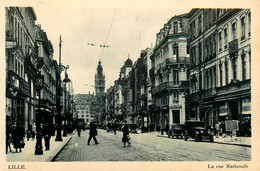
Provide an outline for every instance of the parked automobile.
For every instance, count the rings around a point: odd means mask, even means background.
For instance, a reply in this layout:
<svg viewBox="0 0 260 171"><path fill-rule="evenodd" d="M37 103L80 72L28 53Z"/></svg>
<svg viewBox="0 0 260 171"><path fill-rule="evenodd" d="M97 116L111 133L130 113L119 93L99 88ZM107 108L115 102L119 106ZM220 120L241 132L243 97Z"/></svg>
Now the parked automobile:
<svg viewBox="0 0 260 171"><path fill-rule="evenodd" d="M137 133L137 124L128 124L129 126L130 132L133 133Z"/></svg>
<svg viewBox="0 0 260 171"><path fill-rule="evenodd" d="M204 140L209 140L211 142L215 141L214 140L214 134L213 130L210 126L206 126L205 122L199 121L186 121L185 125L184 126L184 140L186 141L190 138L194 139L196 142Z"/></svg>
<svg viewBox="0 0 260 171"><path fill-rule="evenodd" d="M184 125L185 124L174 123L176 124L171 125L170 129L169 130L168 137L171 138L169 137L174 138L183 138L184 130L183 131Z"/></svg>

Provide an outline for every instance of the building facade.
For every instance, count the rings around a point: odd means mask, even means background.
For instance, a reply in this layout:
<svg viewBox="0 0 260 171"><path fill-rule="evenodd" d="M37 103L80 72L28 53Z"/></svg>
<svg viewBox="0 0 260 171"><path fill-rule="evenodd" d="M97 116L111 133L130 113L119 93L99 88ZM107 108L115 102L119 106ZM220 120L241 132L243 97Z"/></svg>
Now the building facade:
<svg viewBox="0 0 260 171"><path fill-rule="evenodd" d="M97 117L98 107L96 95L88 93L90 94L75 94L73 98L75 111L76 118L83 118L85 122L85 123L88 127L90 124L90 122L97 120Z"/></svg>
<svg viewBox="0 0 260 171"><path fill-rule="evenodd" d="M175 16L170 19L164 26L156 36L156 43L153 51L153 55L151 55L151 63L152 67L150 70L150 75L152 84L153 112L154 118L156 118L156 124L159 125L162 130L175 123L184 123L186 119L185 108L185 96L189 90L188 73L190 61L188 50L188 45L187 41L189 37L189 19L186 13L182 15Z"/></svg>
<svg viewBox="0 0 260 171"><path fill-rule="evenodd" d="M191 40L190 45L191 62L190 77L190 93L187 97L187 104L190 108L187 114L188 119L199 120L205 121L208 125L213 126L217 121L234 120L240 121L240 135L244 134L251 135L250 129L251 121L251 38L251 12L247 9L194 9L189 12L190 20L189 22L191 30L190 35Z"/></svg>
<svg viewBox="0 0 260 171"><path fill-rule="evenodd" d="M6 112L7 124L11 124L15 125L17 122L21 122L23 126L27 129L29 125L35 126L37 120L41 123L47 123L54 124L55 122L54 116L56 112L56 89L57 83L56 74L58 69L57 62L53 58L53 48L51 43L48 39L47 34L42 30L40 26L35 24L37 18L34 9L30 7L5 7L6 19L6 96ZM39 91L37 81L40 74L44 77L43 85L40 91L41 105L39 108ZM42 114L37 114L40 108Z"/></svg>
<svg viewBox="0 0 260 171"><path fill-rule="evenodd" d="M5 9L6 23L5 28L6 26L6 121L11 124L15 124L19 121L27 128L29 124L35 124L35 109L37 104L36 100L35 91L35 82L37 74L37 57L35 39L35 21L37 18L33 8L27 8L7 7Z"/></svg>

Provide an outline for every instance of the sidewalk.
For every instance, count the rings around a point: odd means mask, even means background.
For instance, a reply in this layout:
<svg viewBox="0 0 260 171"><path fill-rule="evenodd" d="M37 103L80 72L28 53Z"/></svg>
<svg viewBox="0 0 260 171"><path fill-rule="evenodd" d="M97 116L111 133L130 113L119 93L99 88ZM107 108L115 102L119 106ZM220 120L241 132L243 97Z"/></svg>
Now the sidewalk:
<svg viewBox="0 0 260 171"><path fill-rule="evenodd" d="M43 155L35 155L35 150L36 140L35 138L33 142L30 138L30 141L27 141L26 137L25 140L25 147L23 148L21 153L19 153L19 148L17 153L16 153L14 148L13 147L11 144L12 152L8 152L8 153L6 156L6 161L9 162L16 162L20 161L27 162L41 162L39 161L45 162L45 161L49 162L53 160L53 159L71 139L75 132L71 133L73 134L67 134L67 138L62 136L63 141L55 141L56 135L51 137L50 142L50 150L46 151L45 152L44 139L42 139L43 153Z"/></svg>
<svg viewBox="0 0 260 171"><path fill-rule="evenodd" d="M212 143L218 143L222 144L235 145L242 146L251 147L251 137L233 137L227 136L224 138L221 137L217 138L214 136L214 142ZM168 138L168 135L164 133L164 135L162 135L159 133L157 133L157 137L161 137Z"/></svg>

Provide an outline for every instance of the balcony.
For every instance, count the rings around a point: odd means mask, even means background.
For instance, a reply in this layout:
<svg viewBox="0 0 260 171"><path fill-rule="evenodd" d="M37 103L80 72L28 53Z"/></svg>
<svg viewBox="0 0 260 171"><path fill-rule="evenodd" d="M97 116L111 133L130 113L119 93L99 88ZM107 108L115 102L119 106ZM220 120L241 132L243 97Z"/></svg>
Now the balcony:
<svg viewBox="0 0 260 171"><path fill-rule="evenodd" d="M189 81L179 81L178 83L174 82L166 82L159 85L152 89L152 94L156 94L166 90L173 89L181 89L179 88L184 89L182 88L187 89L189 88Z"/></svg>
<svg viewBox="0 0 260 171"><path fill-rule="evenodd" d="M248 80L243 81L239 82L241 81L234 83L236 82L231 82L229 85L221 87L219 87L217 91L218 93L218 95L226 94L228 93L237 92L249 89L251 88L251 81L250 79Z"/></svg>
<svg viewBox="0 0 260 171"><path fill-rule="evenodd" d="M190 58L186 57L179 57L175 58L166 58L166 65L172 65L178 63L176 64L181 63L190 63Z"/></svg>
<svg viewBox="0 0 260 171"><path fill-rule="evenodd" d="M230 42L229 43L229 55L231 55L237 52L238 50L238 39L235 39Z"/></svg>

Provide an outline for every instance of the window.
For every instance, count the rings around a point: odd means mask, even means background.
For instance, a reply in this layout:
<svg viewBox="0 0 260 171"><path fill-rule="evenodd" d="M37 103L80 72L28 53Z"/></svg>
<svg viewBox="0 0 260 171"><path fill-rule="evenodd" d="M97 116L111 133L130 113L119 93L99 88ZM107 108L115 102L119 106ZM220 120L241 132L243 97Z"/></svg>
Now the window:
<svg viewBox="0 0 260 171"><path fill-rule="evenodd" d="M209 86L210 80L209 81L210 77L209 70L206 70L206 84L207 86L206 87L207 89L210 88L210 84Z"/></svg>
<svg viewBox="0 0 260 171"><path fill-rule="evenodd" d="M174 84L178 84L179 80L179 78L178 71L173 71L173 78Z"/></svg>
<svg viewBox="0 0 260 171"><path fill-rule="evenodd" d="M200 64L203 60L202 57L203 59L202 52L202 46L200 42L199 44L199 50L198 48L199 52L199 62Z"/></svg>
<svg viewBox="0 0 260 171"><path fill-rule="evenodd" d="M178 45L175 43L173 46L173 56L174 54L177 58L178 56Z"/></svg>
<svg viewBox="0 0 260 171"><path fill-rule="evenodd" d="M227 49L228 39L227 28L225 28L224 31L224 49Z"/></svg>
<svg viewBox="0 0 260 171"><path fill-rule="evenodd" d="M226 61L225 64L225 75L226 85L228 85L228 81L229 79L228 74L229 76L228 67L228 61Z"/></svg>
<svg viewBox="0 0 260 171"><path fill-rule="evenodd" d="M233 73L233 79L234 81L237 80L237 61L235 57L232 61Z"/></svg>
<svg viewBox="0 0 260 171"><path fill-rule="evenodd" d="M208 39L206 39L204 43L204 59L207 60L208 58L208 47L209 49L208 44Z"/></svg>
<svg viewBox="0 0 260 171"><path fill-rule="evenodd" d="M178 92L174 92L173 102L178 102L179 100L179 93Z"/></svg>
<svg viewBox="0 0 260 171"><path fill-rule="evenodd" d="M173 118L172 116L173 120L173 123L180 123L180 110L172 110L172 112Z"/></svg>
<svg viewBox="0 0 260 171"><path fill-rule="evenodd" d="M232 32L233 40L237 39L236 38L236 33L237 35L236 30L236 23L233 23L232 26Z"/></svg>
<svg viewBox="0 0 260 171"><path fill-rule="evenodd" d="M248 16L248 34L250 38L251 32L251 13L249 13Z"/></svg>
<svg viewBox="0 0 260 171"><path fill-rule="evenodd" d="M20 62L18 60L18 73L17 73L20 77L20 70L21 72L20 67Z"/></svg>
<svg viewBox="0 0 260 171"><path fill-rule="evenodd" d="M219 52L223 51L222 50L222 34L223 33L219 32Z"/></svg>
<svg viewBox="0 0 260 171"><path fill-rule="evenodd" d="M21 77L24 78L23 75L23 64L21 64Z"/></svg>
<svg viewBox="0 0 260 171"><path fill-rule="evenodd" d="M243 81L246 80L246 63L245 54L242 54L241 58L242 62L242 79Z"/></svg>
<svg viewBox="0 0 260 171"><path fill-rule="evenodd" d="M200 35L202 31L201 26L201 17L202 19L201 14L198 18L198 27L199 33Z"/></svg>
<svg viewBox="0 0 260 171"><path fill-rule="evenodd" d="M244 40L245 38L245 17L241 18L241 40Z"/></svg>
<svg viewBox="0 0 260 171"><path fill-rule="evenodd" d="M220 86L222 86L222 64L219 64L219 70L220 82Z"/></svg>
<svg viewBox="0 0 260 171"><path fill-rule="evenodd" d="M178 33L178 24L179 23L175 22L173 24L173 30L174 34Z"/></svg>

